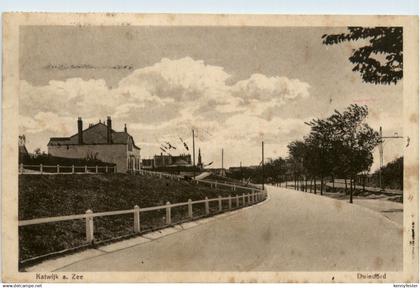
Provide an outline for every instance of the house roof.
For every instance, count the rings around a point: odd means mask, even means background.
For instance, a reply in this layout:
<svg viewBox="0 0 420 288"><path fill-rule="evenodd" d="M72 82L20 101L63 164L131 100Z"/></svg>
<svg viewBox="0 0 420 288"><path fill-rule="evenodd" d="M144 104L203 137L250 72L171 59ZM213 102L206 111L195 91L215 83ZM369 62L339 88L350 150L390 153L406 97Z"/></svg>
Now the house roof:
<svg viewBox="0 0 420 288"><path fill-rule="evenodd" d="M83 144L107 144L107 126L103 123L98 123L83 130ZM127 144L131 141L134 147L140 150L140 148L136 146L133 137L129 133L123 132L117 132L111 128L112 138L112 144ZM48 146L71 145L79 145L78 138L78 133L77 133L69 137L51 137L48 143Z"/></svg>

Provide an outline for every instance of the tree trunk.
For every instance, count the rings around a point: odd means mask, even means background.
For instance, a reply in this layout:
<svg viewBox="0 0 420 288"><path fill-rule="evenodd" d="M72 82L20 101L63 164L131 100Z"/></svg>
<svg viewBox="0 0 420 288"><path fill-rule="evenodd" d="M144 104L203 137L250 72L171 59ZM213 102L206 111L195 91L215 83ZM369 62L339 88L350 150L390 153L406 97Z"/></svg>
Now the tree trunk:
<svg viewBox="0 0 420 288"><path fill-rule="evenodd" d="M334 193L335 191L335 179L333 175L332 177L332 187Z"/></svg>
<svg viewBox="0 0 420 288"><path fill-rule="evenodd" d="M320 195L323 195L323 191L324 187L323 188L324 184L324 178L325 177L321 176L321 184L320 191Z"/></svg>
<svg viewBox="0 0 420 288"><path fill-rule="evenodd" d="M315 195L317 191L316 182L316 177L314 177L314 193Z"/></svg>
<svg viewBox="0 0 420 288"><path fill-rule="evenodd" d="M347 186L347 178L345 178L345 195L349 194L348 193Z"/></svg>
<svg viewBox="0 0 420 288"><path fill-rule="evenodd" d="M350 203L353 203L353 185L352 181L353 181L355 180L351 178L353 178L352 176L350 179Z"/></svg>
<svg viewBox="0 0 420 288"><path fill-rule="evenodd" d="M363 192L367 191L366 190L365 188L366 184L366 178L364 174L363 179Z"/></svg>
<svg viewBox="0 0 420 288"><path fill-rule="evenodd" d="M307 192L307 183L308 185L307 181L307 178L305 175L305 192Z"/></svg>

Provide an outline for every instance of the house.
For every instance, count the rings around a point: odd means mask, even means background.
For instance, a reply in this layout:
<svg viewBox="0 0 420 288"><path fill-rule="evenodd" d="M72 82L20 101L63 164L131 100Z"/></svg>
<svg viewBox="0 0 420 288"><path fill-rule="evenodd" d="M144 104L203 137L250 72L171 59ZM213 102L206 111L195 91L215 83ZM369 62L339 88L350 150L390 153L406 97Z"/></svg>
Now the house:
<svg viewBox="0 0 420 288"><path fill-rule="evenodd" d="M142 169L151 169L169 167L190 167L192 166L191 155L189 154L181 154L176 156L172 155L163 155L163 153L159 154L161 155L156 155L151 159L142 159Z"/></svg>
<svg viewBox="0 0 420 288"><path fill-rule="evenodd" d="M106 162L116 164L117 172L124 173L140 169L140 148L136 146L133 138L128 132L125 124L124 131L118 132L112 129L112 118L108 116L106 124L101 122L94 124L83 130L83 122L80 116L77 121L78 132L72 136L68 137L51 137L48 146L48 154L59 157L72 158L97 159Z"/></svg>

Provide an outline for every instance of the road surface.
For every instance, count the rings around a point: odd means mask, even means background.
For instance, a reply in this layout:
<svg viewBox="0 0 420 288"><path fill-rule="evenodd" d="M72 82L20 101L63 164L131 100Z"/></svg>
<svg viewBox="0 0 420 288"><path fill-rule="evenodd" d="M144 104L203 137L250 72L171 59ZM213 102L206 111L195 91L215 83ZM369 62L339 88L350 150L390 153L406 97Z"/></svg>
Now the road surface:
<svg viewBox="0 0 420 288"><path fill-rule="evenodd" d="M402 226L367 208L326 197L277 187L268 187L270 199L262 204L241 210L226 217L221 218L139 245L104 254L63 267L57 271L235 271L402 271Z"/></svg>

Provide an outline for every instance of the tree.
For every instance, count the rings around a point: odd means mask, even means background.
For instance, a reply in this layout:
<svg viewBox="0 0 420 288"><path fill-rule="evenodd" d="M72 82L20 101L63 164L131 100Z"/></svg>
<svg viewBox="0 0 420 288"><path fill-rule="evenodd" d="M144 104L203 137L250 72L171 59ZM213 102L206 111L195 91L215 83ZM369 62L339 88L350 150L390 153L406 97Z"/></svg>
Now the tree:
<svg viewBox="0 0 420 288"><path fill-rule="evenodd" d="M346 179L350 179L350 202L352 204L354 180L358 173L369 170L373 162L373 156L372 152L380 140L379 133L373 130L365 121L368 114L368 107L352 104L342 113L336 110L331 116L325 119L314 119L306 124L311 127L310 133L304 138L304 142L298 141L291 142L288 146L289 150L290 158L298 161L302 158L303 169L313 177L320 177L321 183L321 195L323 190L324 177L337 175Z"/></svg>
<svg viewBox="0 0 420 288"><path fill-rule="evenodd" d="M301 180L301 177L304 176L306 181L306 170L304 164L304 163L306 156L307 151L307 147L305 143L301 141L293 141L287 146L289 151L289 158L290 168L291 166L295 185L295 189L297 189L297 184L298 180Z"/></svg>
<svg viewBox="0 0 420 288"><path fill-rule="evenodd" d="M386 166L382 167L381 172L382 176L383 186L388 188L395 189L403 190L403 178L404 172L403 157L400 157L389 163ZM373 179L378 179L379 169L373 173ZM379 183L376 183L376 186L379 186Z"/></svg>
<svg viewBox="0 0 420 288"><path fill-rule="evenodd" d="M373 130L365 121L368 114L368 110L367 106L360 106L352 103L343 113L337 111L325 121L331 128L332 133L329 134L329 144L332 152L329 164L341 170L345 177L350 177L350 203L353 203L353 188L352 184L358 173L369 170L373 162L373 150L378 144L380 140L378 132Z"/></svg>
<svg viewBox="0 0 420 288"><path fill-rule="evenodd" d="M42 153L40 148L36 148L34 151L34 154L37 156L41 155Z"/></svg>
<svg viewBox="0 0 420 288"><path fill-rule="evenodd" d="M325 34L322 37L324 45L333 45L345 42L354 41L365 42L362 40L366 40L370 43L352 51L353 53L349 58L350 62L354 64L353 71L359 71L364 82L378 84L395 84L403 78L403 27L373 27L369 28L359 27L348 27L348 33L334 34L329 35Z"/></svg>
<svg viewBox="0 0 420 288"><path fill-rule="evenodd" d="M282 177L285 173L285 161L283 158L279 157L280 158L273 159L269 159L265 162L264 167L264 175L268 182L277 182L275 183L281 182Z"/></svg>

